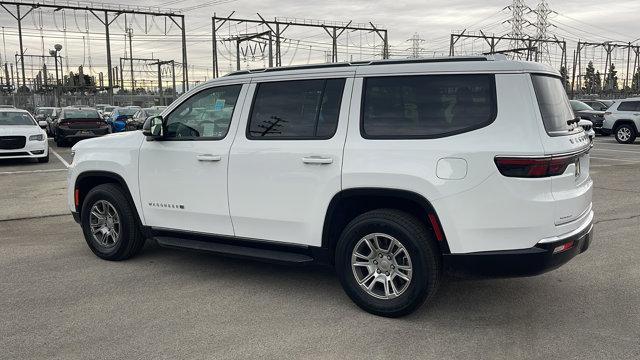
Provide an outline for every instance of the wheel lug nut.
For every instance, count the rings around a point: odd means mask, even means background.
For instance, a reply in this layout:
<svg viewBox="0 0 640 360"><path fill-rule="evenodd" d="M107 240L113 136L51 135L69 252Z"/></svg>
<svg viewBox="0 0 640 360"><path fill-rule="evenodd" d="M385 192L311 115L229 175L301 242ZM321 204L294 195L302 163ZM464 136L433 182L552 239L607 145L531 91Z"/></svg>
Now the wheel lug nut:
<svg viewBox="0 0 640 360"><path fill-rule="evenodd" d="M391 260L391 256L389 255L387 256L388 260Z"/></svg>
<svg viewBox="0 0 640 360"><path fill-rule="evenodd" d="M379 254L379 257L382 258L383 256L383 254Z"/></svg>
<svg viewBox="0 0 640 360"><path fill-rule="evenodd" d="M377 265L379 263L377 262L379 261L375 260L372 262Z"/></svg>
<svg viewBox="0 0 640 360"><path fill-rule="evenodd" d="M385 275L388 276L391 274L388 272L386 272Z"/></svg>
<svg viewBox="0 0 640 360"><path fill-rule="evenodd" d="M393 265L391 265L391 269L395 269L395 266Z"/></svg>
<svg viewBox="0 0 640 360"><path fill-rule="evenodd" d="M381 270L379 269L377 269L377 273L381 273Z"/></svg>

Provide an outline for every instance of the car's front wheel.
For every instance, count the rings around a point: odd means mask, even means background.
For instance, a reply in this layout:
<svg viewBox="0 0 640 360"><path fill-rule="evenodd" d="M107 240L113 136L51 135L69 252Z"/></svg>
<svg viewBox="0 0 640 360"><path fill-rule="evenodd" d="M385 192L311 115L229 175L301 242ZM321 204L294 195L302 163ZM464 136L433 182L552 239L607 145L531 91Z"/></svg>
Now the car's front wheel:
<svg viewBox="0 0 640 360"><path fill-rule="evenodd" d="M635 130L631 125L627 124L622 124L616 128L615 133L615 137L617 142L624 144L629 144L634 142L636 138L636 134Z"/></svg>
<svg viewBox="0 0 640 360"><path fill-rule="evenodd" d="M349 297L361 308L376 315L391 317L398 317L411 313L436 293L441 273L441 257L437 246L429 230L412 215L398 210L390 209L379 209L362 214L350 222L344 230L338 242L335 255L336 269L342 285Z"/></svg>
<svg viewBox="0 0 640 360"><path fill-rule="evenodd" d="M128 200L126 195L120 186L113 184L101 184L90 190L83 203L81 213L81 223L86 242L95 255L106 260L125 260L137 254L143 246L145 239L139 228L133 207Z"/></svg>

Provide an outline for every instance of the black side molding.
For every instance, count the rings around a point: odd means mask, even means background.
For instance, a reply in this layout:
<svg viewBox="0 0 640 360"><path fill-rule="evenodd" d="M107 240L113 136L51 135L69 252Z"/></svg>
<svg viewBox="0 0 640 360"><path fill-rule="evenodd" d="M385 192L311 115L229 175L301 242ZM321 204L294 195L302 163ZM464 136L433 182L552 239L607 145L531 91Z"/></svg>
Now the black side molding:
<svg viewBox="0 0 640 360"><path fill-rule="evenodd" d="M314 258L309 255L281 250L267 249L255 247L250 247L217 242L205 241L164 236L154 236L159 245L164 247L193 250L241 258L250 258L275 263L280 263L304 265L314 262Z"/></svg>

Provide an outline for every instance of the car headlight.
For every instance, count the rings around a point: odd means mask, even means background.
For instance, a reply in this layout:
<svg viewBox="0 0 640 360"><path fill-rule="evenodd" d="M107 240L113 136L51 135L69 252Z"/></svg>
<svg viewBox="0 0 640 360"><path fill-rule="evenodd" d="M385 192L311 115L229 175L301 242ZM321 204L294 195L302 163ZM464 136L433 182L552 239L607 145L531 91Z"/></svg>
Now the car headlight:
<svg viewBox="0 0 640 360"><path fill-rule="evenodd" d="M44 135L42 134L38 134L36 135L32 135L29 137L29 141L43 141L44 139Z"/></svg>

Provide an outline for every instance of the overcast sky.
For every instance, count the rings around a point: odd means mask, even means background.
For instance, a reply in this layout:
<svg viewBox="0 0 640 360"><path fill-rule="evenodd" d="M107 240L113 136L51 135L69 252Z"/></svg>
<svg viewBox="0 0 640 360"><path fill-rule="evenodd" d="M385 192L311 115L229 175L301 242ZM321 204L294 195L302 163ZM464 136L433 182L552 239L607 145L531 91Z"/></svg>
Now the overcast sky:
<svg viewBox="0 0 640 360"><path fill-rule="evenodd" d="M186 13L189 63L194 66L192 78L203 79L210 76L211 61L210 18L214 12L219 16L225 16L234 11L236 17L257 18L256 11L266 18L283 17L364 23L373 22L376 26L388 29L392 56L407 56L411 45L407 40L415 33L426 41L419 43L424 56L448 52L450 32L465 29L480 30L501 35L510 31L509 10L503 10L511 2L498 0L478 1L462 0L396 1L348 0L339 1L251 0L219 0L207 3L200 0L137 0L135 5L183 9ZM557 14L550 15L550 20L555 26L549 29L550 33L573 42L579 39L597 42L612 40L627 42L640 38L640 0L620 0L614 3L607 3L600 0L550 0L549 5ZM67 12L64 17L58 12L55 16L50 13L35 12L24 19L26 54L41 54L43 41L46 52L55 43L64 43L63 28L67 28L67 45L62 54L67 57L71 71L83 62L86 69L89 65L89 54L94 72L103 71L105 64L104 28L92 17L85 18L84 12ZM161 18L152 19L139 16L128 20L133 29L133 52L135 57L149 57L180 60L180 39L176 27L167 23L168 36L164 36L165 23ZM290 29L284 35L288 42L283 45L283 64L316 62L325 60L325 51L330 49L330 39L322 30ZM339 60L370 58L380 52L380 40L373 34L348 33L341 37ZM4 10L0 9L0 25L5 27L6 56L12 61L18 48L16 23ZM122 16L111 27L114 66L125 53L124 20ZM221 44L221 69L226 70L235 65L232 43L227 43L229 51ZM252 49L246 48L247 56L242 66L258 67L263 63L259 49L251 56ZM261 30L234 25L221 28L222 37L245 31L252 32ZM460 43L457 52L482 52L481 43ZM527 5L535 9L537 1L526 1ZM529 27L524 32L535 35L535 28ZM535 22L535 14L528 14L525 18ZM599 50L589 56L596 58L600 56ZM111 4L125 3L121 1L107 0ZM87 24L90 30L88 35L81 32L86 30ZM569 43L570 58L574 46ZM41 39L39 29L41 24L43 28ZM5 53L3 48L2 57L5 62Z"/></svg>

